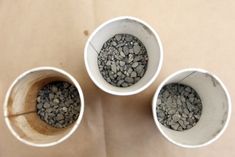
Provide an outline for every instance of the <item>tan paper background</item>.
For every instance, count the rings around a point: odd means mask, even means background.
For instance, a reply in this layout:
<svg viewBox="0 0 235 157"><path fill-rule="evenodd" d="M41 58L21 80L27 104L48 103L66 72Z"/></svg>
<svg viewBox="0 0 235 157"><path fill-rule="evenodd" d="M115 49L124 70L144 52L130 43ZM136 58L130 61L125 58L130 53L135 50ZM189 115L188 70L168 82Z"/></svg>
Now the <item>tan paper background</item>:
<svg viewBox="0 0 235 157"><path fill-rule="evenodd" d="M0 157L66 157L140 157L170 157L174 156L183 157L207 157L235 156L235 117L231 117L230 125L220 139L207 147L196 149L186 149L180 148L168 142L160 133L154 124L151 113L151 100L154 92L160 82L170 74L180 69L190 67L204 68L216 74L223 80L229 91L233 100L235 96L235 84L234 80L235 66L235 0L123 0L36 0L0 0L0 99L1 109L6 91L14 79L24 71L34 67L43 66L53 66L61 68L72 74L80 83L85 95L85 114L80 127L70 138L61 144L48 148L36 148L25 145L16 140L9 131L4 122L2 108L0 112ZM83 62L83 51L86 40L93 30L104 21L122 15L130 15L144 20L157 30L163 43L164 53L164 60L163 67L157 80L145 91L137 95L125 97L112 96L103 92L96 87L88 76Z"/></svg>

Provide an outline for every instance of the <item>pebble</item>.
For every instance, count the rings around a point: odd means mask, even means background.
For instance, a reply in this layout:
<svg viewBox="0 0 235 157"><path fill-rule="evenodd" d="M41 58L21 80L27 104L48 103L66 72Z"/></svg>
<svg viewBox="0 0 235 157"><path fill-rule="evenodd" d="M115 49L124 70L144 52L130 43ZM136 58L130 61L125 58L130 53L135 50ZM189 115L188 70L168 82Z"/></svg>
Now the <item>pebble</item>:
<svg viewBox="0 0 235 157"><path fill-rule="evenodd" d="M120 55L123 57L127 56L121 51L120 50Z"/></svg>
<svg viewBox="0 0 235 157"><path fill-rule="evenodd" d="M111 64L111 61L107 61L106 64L108 66L112 65Z"/></svg>
<svg viewBox="0 0 235 157"><path fill-rule="evenodd" d="M175 113L177 111L173 109L172 109L168 111L168 115L169 113L170 115Z"/></svg>
<svg viewBox="0 0 235 157"><path fill-rule="evenodd" d="M124 61L120 61L120 66L124 66L125 64L125 62Z"/></svg>
<svg viewBox="0 0 235 157"><path fill-rule="evenodd" d="M134 68L138 66L138 62L136 62L132 64L133 69Z"/></svg>
<svg viewBox="0 0 235 157"><path fill-rule="evenodd" d="M46 102L47 103L44 103L43 107L45 108L49 108L50 106L50 104Z"/></svg>
<svg viewBox="0 0 235 157"><path fill-rule="evenodd" d="M131 68L129 68L127 72L130 73L132 73L133 69Z"/></svg>
<svg viewBox="0 0 235 157"><path fill-rule="evenodd" d="M115 39L118 41L121 40L122 36L120 34L116 34L118 35L115 35Z"/></svg>
<svg viewBox="0 0 235 157"><path fill-rule="evenodd" d="M173 121L175 122L179 121L181 116L178 114L174 114L172 117Z"/></svg>
<svg viewBox="0 0 235 157"><path fill-rule="evenodd" d="M201 116L202 108L202 104L201 100L199 96L195 90L189 86L181 84L176 83L172 83L164 86L160 92L158 97L156 110L158 119L161 124L171 129L178 131L183 131L191 128L196 125L196 124L199 120Z"/></svg>
<svg viewBox="0 0 235 157"><path fill-rule="evenodd" d="M137 75L137 74L134 70L131 74L131 77L135 78Z"/></svg>
<svg viewBox="0 0 235 157"><path fill-rule="evenodd" d="M179 126L179 124L177 123L173 123L172 125L171 123L171 128L175 130L177 130Z"/></svg>
<svg viewBox="0 0 235 157"><path fill-rule="evenodd" d="M125 38L126 41L131 41L132 40L132 36L127 34Z"/></svg>
<svg viewBox="0 0 235 157"><path fill-rule="evenodd" d="M128 47L126 46L123 47L123 53L124 51L125 55L128 55L129 51Z"/></svg>
<svg viewBox="0 0 235 157"><path fill-rule="evenodd" d="M135 80L134 79L130 77L126 77L125 80L127 83L131 83Z"/></svg>
<svg viewBox="0 0 235 157"><path fill-rule="evenodd" d="M129 49L129 53L131 54L135 52L134 51L131 47L131 49Z"/></svg>
<svg viewBox="0 0 235 157"><path fill-rule="evenodd" d="M134 45L133 50L135 54L138 54L139 53L141 48L140 47L139 45Z"/></svg>
<svg viewBox="0 0 235 157"><path fill-rule="evenodd" d="M147 51L145 47L141 41L134 36L129 34L117 34L104 43L98 55L97 60L99 70L102 76L106 81L114 86L121 87L128 87L138 82L144 75L147 69L148 62L148 58Z"/></svg>
<svg viewBox="0 0 235 157"><path fill-rule="evenodd" d="M119 80L117 84L118 84L119 87L124 81L125 80L123 80Z"/></svg>
<svg viewBox="0 0 235 157"><path fill-rule="evenodd" d="M52 99L54 98L54 94L53 93L49 93L49 99L53 100Z"/></svg>
<svg viewBox="0 0 235 157"><path fill-rule="evenodd" d="M36 101L39 102L40 102L41 98L42 97L38 96Z"/></svg>
<svg viewBox="0 0 235 157"><path fill-rule="evenodd" d="M113 64L112 63L111 68L114 73L116 73L117 69L115 64Z"/></svg>
<svg viewBox="0 0 235 157"><path fill-rule="evenodd" d="M67 82L57 81L48 84L43 87L39 90L36 102L36 107L37 113L41 120L42 120L53 127L60 128L64 128L76 121L79 115L80 109L80 99L79 94L75 86Z"/></svg>
<svg viewBox="0 0 235 157"><path fill-rule="evenodd" d="M112 45L115 46L118 44L116 42L112 42Z"/></svg>
<svg viewBox="0 0 235 157"><path fill-rule="evenodd" d="M128 84L124 82L123 84L122 82L122 87L127 87L128 85Z"/></svg>
<svg viewBox="0 0 235 157"><path fill-rule="evenodd" d="M56 93L58 90L59 89L55 86L52 86L52 90L51 88L52 92Z"/></svg>
<svg viewBox="0 0 235 157"><path fill-rule="evenodd" d="M60 100L59 102L59 99L55 98L57 99L55 99L52 101L56 104L59 104Z"/></svg>
<svg viewBox="0 0 235 157"><path fill-rule="evenodd" d="M58 114L56 117L57 120L59 121L65 118L64 117L62 114Z"/></svg>
<svg viewBox="0 0 235 157"><path fill-rule="evenodd" d="M40 103L38 103L37 106L38 109L40 109L44 106Z"/></svg>
<svg viewBox="0 0 235 157"><path fill-rule="evenodd" d="M143 65L139 65L136 67L136 71L139 75L140 74L143 72Z"/></svg>

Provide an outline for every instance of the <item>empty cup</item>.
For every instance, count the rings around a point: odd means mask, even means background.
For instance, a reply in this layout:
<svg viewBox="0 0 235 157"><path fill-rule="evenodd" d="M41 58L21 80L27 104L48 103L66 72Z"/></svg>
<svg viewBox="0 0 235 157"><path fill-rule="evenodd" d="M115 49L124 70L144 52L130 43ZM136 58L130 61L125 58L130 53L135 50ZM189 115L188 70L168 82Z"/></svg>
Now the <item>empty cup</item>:
<svg viewBox="0 0 235 157"><path fill-rule="evenodd" d="M68 73L60 69L51 67L39 67L25 72L18 77L12 84L8 90L5 98L4 107L4 118L7 125L11 132L17 139L26 144L33 146L43 147L56 145L66 139L76 130L80 123L83 116L84 108L84 100L83 93L78 82ZM40 119L36 112L36 100L38 92L43 86L54 81L65 81L70 83L74 85L77 89L79 93L80 99L80 114L77 120L66 128L56 128L49 125Z"/></svg>
<svg viewBox="0 0 235 157"><path fill-rule="evenodd" d="M148 24L143 21L133 17L129 17L123 16L125 17L120 17L112 19L106 22L97 28L92 34L89 38L85 46L85 53L84 58L87 71L90 77L97 86L104 91L111 94L116 95L130 95L138 93L142 91L148 87L156 78L160 71L162 65L163 55L162 45L159 37L157 33ZM123 88L124 87L117 87L110 84L103 78L98 68L97 59L98 54L102 47L105 42L116 34L130 34L137 37L144 45L147 51L148 57L149 58L148 62L148 66L146 71L144 75L138 82L131 86Z"/></svg>
<svg viewBox="0 0 235 157"><path fill-rule="evenodd" d="M193 148L198 147L205 146L211 143L220 137L226 128L228 124L230 118L231 110L231 102L229 94L226 88L220 79L214 75L204 70L200 69L185 69L177 72L171 75L164 80L157 89L153 98L152 104L152 108L154 120L158 128L165 138L171 142L177 145L182 147ZM190 86L197 92L201 99L202 103L202 111L201 116L199 120L195 126L187 130L181 131L176 131L168 128L161 124L158 120L156 112L157 100L160 91L164 86L171 83L178 83Z"/></svg>

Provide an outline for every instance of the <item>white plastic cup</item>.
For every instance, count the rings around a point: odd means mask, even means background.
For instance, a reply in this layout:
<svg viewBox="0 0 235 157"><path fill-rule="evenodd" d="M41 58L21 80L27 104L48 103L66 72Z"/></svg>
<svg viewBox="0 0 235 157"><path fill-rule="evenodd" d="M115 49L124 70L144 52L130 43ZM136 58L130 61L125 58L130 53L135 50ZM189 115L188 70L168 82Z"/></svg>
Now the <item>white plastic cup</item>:
<svg viewBox="0 0 235 157"><path fill-rule="evenodd" d="M185 69L176 72L165 79L160 85L156 91L152 103L152 107L153 115L155 123L160 131L166 139L175 144L182 147L193 148L205 146L213 142L220 137L225 130L228 124L230 118L231 112L231 102L229 94L225 86L220 79L216 76L204 70L200 69ZM202 101L202 113L200 118L196 125L190 129L183 131L176 131L168 128L163 125L158 121L156 112L157 100L160 91L165 85L171 83L179 83L191 86L199 95Z"/></svg>
<svg viewBox="0 0 235 157"><path fill-rule="evenodd" d="M12 84L8 90L5 98L4 105L4 118L7 125L13 135L20 141L31 146L42 147L52 146L57 144L63 141L69 137L78 127L80 123L83 116L84 110L84 100L83 93L79 84L70 74L60 69L51 67L39 67L27 71L20 75ZM78 118L74 123L69 126L65 128L55 128L49 125L40 119L36 112L36 99L38 92L43 86L53 81L66 81L74 85L77 89L79 93L80 99L80 114Z"/></svg>
<svg viewBox="0 0 235 157"><path fill-rule="evenodd" d="M156 78L160 71L162 65L163 55L162 45L160 39L158 35L153 28L143 21L133 17L123 16L125 17L120 17L112 19L104 23L97 28L92 34L89 38L85 46L85 53L84 57L86 68L90 77L97 86L104 91L111 94L120 96L137 94L147 88ZM131 86L124 88L120 87L116 87L108 83L102 76L98 68L97 59L98 54L102 47L105 42L116 34L121 34L119 33L130 34L136 36L146 47L149 59L148 63L148 67L144 76L135 84Z"/></svg>

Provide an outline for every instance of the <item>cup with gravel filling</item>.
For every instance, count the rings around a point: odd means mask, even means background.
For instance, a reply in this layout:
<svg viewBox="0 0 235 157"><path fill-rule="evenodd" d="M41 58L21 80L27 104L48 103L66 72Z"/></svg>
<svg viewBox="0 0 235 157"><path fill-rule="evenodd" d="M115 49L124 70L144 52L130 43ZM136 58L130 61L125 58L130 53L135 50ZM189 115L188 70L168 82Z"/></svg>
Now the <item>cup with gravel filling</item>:
<svg viewBox="0 0 235 157"><path fill-rule="evenodd" d="M168 77L160 84L155 93L153 98L152 107L153 117L156 125L164 136L171 142L182 147L192 148L206 146L219 138L226 128L230 118L231 108L231 100L228 92L221 80L216 76L202 69L193 69L184 69L174 73Z"/></svg>
<svg viewBox="0 0 235 157"><path fill-rule="evenodd" d="M26 144L33 146L42 147L53 146L65 140L76 130L80 123L84 112L84 100L82 91L77 81L68 73L60 69L51 67L41 67L29 70L20 75L12 84L7 93L4 104L4 110L5 122L12 133L17 139Z"/></svg>
<svg viewBox="0 0 235 157"><path fill-rule="evenodd" d="M86 68L90 77L97 86L104 91L114 95L124 96L136 94L147 88L155 79L159 73L162 65L163 56L162 45L157 33L145 22L136 18L124 16L125 17L117 17L106 22L97 28L90 36L86 44L84 57Z"/></svg>
<svg viewBox="0 0 235 157"><path fill-rule="evenodd" d="M147 51L145 47L141 41L136 37L132 35L128 34L117 34L105 42L100 51L97 58L98 61L97 61L100 72L105 80L112 85L118 87L127 87L131 86L139 81L144 75L146 71L148 63L148 56Z"/></svg>

